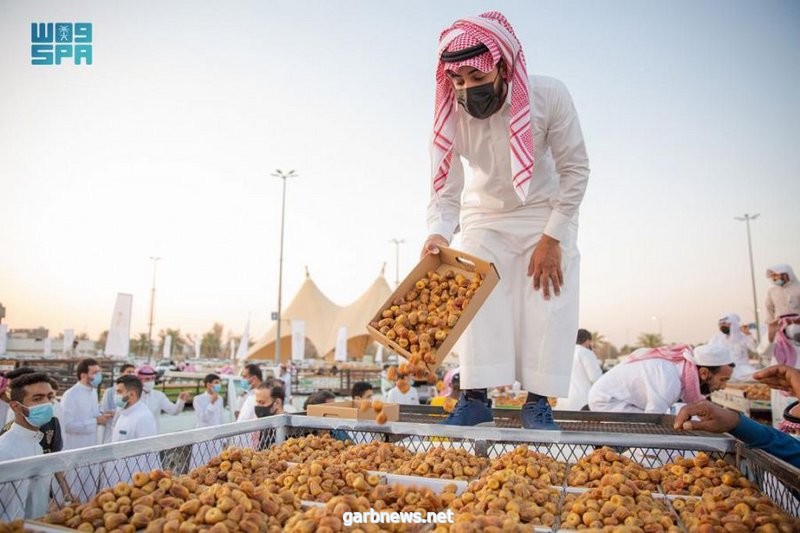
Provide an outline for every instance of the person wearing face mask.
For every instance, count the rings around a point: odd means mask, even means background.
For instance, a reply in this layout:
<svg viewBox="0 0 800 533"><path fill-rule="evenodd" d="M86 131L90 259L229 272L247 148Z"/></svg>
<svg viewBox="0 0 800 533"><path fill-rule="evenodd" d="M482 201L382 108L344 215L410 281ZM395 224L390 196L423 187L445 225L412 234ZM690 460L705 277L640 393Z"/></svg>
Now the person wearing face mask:
<svg viewBox="0 0 800 533"><path fill-rule="evenodd" d="M205 376L203 380L206 391L194 397L193 406L197 419L195 427L199 428L215 426L225 423L224 416L224 401L221 395L222 386L220 376L212 373ZM200 443L193 446L191 464L191 469L205 464L210 458L219 454L223 447L223 442L219 439Z"/></svg>
<svg viewBox="0 0 800 533"><path fill-rule="evenodd" d="M186 403L190 396L188 392L184 391L179 394L177 399L173 404L163 392L155 389L157 374L156 369L146 364L139 367L136 371L136 375L142 383L143 388L142 399L143 403L149 408L158 425L161 412L171 415L177 415L183 411Z"/></svg>
<svg viewBox="0 0 800 533"><path fill-rule="evenodd" d="M254 408L255 404L255 391L263 383L263 375L259 366L254 363L246 365L242 371L241 376L245 381L245 389L247 394L238 413L236 415L236 422L242 421L253 420L257 418Z"/></svg>
<svg viewBox="0 0 800 533"><path fill-rule="evenodd" d="M0 462L41 455L44 453L40 442L42 438L41 427L52 421L55 396L50 377L43 373L28 373L14 379L10 384L9 408L14 412L14 422L10 430L0 436ZM0 500L5 504L0 507L0 521L8 521L20 518L37 518L45 514L48 508L50 477L46 476L17 482L15 487L8 483L0 489Z"/></svg>
<svg viewBox="0 0 800 533"><path fill-rule="evenodd" d="M711 337L708 344L720 343L729 349L736 365L731 380L736 381L742 381L749 380L756 368L750 364L750 352L757 352L757 345L755 339L750 333L748 327L741 327L739 314L729 313L718 320L718 332Z"/></svg>
<svg viewBox="0 0 800 533"><path fill-rule="evenodd" d="M735 366L729 350L720 344L706 344L693 348L688 345L676 345L657 348L641 348L633 352L625 362L616 366L597 380L589 391L588 403L590 411L665 414L670 413L674 405L680 401L687 403L695 403L703 400L714 391L725 388Z"/></svg>
<svg viewBox="0 0 800 533"><path fill-rule="evenodd" d="M68 450L92 446L98 443L97 428L106 424L115 414L109 411L101 412L98 399L98 388L102 382L103 376L98 362L91 358L80 360L76 367L77 383L67 390L62 397L64 450ZM87 501L96 494L99 471L96 465L75 468L67 473L67 480L75 495L82 501Z"/></svg>
<svg viewBox="0 0 800 533"><path fill-rule="evenodd" d="M578 210L588 181L589 165L578 117L569 93L562 82L545 76L528 76L522 47L507 19L497 11L460 19L441 33L437 55L435 112L431 143L432 183L427 219L429 236L422 248L422 257L448 245L460 229L459 249L496 264L501 280L459 341L462 395L445 423L456 425L492 424L493 419L487 403L487 389L519 381L529 394L521 413L522 426L534 429L558 429L546 397L565 397L568 393L575 335L578 329L578 287L579 255L577 247ZM472 175L464 176L462 158L468 162Z"/></svg>
<svg viewBox="0 0 800 533"><path fill-rule="evenodd" d="M114 389L115 405L119 411L119 415L113 427L111 442L114 443L156 436L158 432L156 419L148 407L143 401L143 383L134 375L125 375L117 378ZM126 465L122 469L118 465L108 464L105 470L107 486L112 486L121 481L127 481L134 472L141 471L148 471L161 468L157 453L147 453L142 455L124 459Z"/></svg>
<svg viewBox="0 0 800 533"><path fill-rule="evenodd" d="M105 444L111 442L112 432L114 424L116 421L119 414L115 402L115 387L108 387L104 393L101 402L101 410L104 412L114 412L114 417L105 424L103 430L103 438L102 443ZM135 366L126 362L120 367L119 374L120 376L129 375L135 375Z"/></svg>
<svg viewBox="0 0 800 533"><path fill-rule="evenodd" d="M205 376L203 381L205 388L205 392L196 396L193 400L193 407L197 417L196 428L206 427L220 425L224 423L223 417L224 411L224 401L220 394L222 388L220 376L212 373Z"/></svg>
<svg viewBox="0 0 800 533"><path fill-rule="evenodd" d="M768 323L781 316L795 314L800 314L800 283L795 275L791 266L787 264L778 264L767 269L767 278L769 278L773 285L768 289L765 303L766 309L766 320Z"/></svg>
<svg viewBox="0 0 800 533"><path fill-rule="evenodd" d="M103 376L99 365L96 360L89 358L80 361L76 367L76 375L79 381L67 390L62 397L64 440L64 449L68 450L97 445L97 427L102 426L113 417L113 412L109 411L101 412L98 400L98 388L102 382Z"/></svg>
<svg viewBox="0 0 800 533"><path fill-rule="evenodd" d="M759 355L765 360L769 360L771 365L785 365L791 368L800 369L800 315L787 315L768 322L767 336L762 338L762 343L759 347ZM798 399L787 392L772 389L771 394L771 405L773 425L787 431L800 431L800 427L785 422L783 414L786 407Z"/></svg>
<svg viewBox="0 0 800 533"><path fill-rule="evenodd" d="M285 391L283 387L270 385L266 383L262 383L256 390L254 396L255 400L254 411L257 418L262 418L270 416L284 414ZM265 429L256 435L257 441L254 449L258 450L266 449L273 445L275 441L275 431L271 429Z"/></svg>

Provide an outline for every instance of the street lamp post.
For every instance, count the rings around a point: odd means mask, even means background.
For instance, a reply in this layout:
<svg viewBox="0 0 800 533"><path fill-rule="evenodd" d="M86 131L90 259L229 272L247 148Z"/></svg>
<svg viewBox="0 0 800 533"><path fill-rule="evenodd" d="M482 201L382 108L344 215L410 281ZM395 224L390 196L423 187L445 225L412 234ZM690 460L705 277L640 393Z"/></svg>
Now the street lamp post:
<svg viewBox="0 0 800 533"><path fill-rule="evenodd" d="M751 240L750 221L756 219L759 215L758 213L753 215L746 214L742 217L734 217L737 221L746 221L748 248L750 266L751 280L754 312L755 316L757 343L761 341L760 332L760 324L758 310L756 289L755 282L752 247Z"/></svg>
<svg viewBox="0 0 800 533"><path fill-rule="evenodd" d="M281 332L282 292L282 278L283 258L284 238L285 216L286 190L286 182L287 178L298 177L294 170L285 173L278 169L270 175L282 179L282 198L281 221L280 249L279 260L279 276L277 320L277 331L275 357L275 364L280 366L281 358Z"/></svg>
<svg viewBox="0 0 800 533"><path fill-rule="evenodd" d="M406 242L402 239L392 238L389 242L395 244L395 254L396 272L395 287L399 286L399 249L400 245Z"/></svg>
<svg viewBox="0 0 800 533"><path fill-rule="evenodd" d="M155 257L151 256L150 258L153 262L153 272L151 294L151 298L149 314L149 320L148 339L150 344L148 354L148 364L151 360L153 353L152 330L154 322L154 306L156 290L156 272L157 262L163 258L159 257Z"/></svg>

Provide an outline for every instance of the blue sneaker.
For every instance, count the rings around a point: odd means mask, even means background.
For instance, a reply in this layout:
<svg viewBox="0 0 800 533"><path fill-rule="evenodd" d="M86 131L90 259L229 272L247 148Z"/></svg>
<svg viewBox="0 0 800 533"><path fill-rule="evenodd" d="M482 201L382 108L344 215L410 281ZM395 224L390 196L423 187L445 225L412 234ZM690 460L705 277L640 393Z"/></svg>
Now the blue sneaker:
<svg viewBox="0 0 800 533"><path fill-rule="evenodd" d="M534 402L525 403L522 408L521 413L521 417L522 427L528 429L551 430L560 430L560 427L554 422L552 410L546 398L541 398Z"/></svg>
<svg viewBox="0 0 800 533"><path fill-rule="evenodd" d="M494 422L492 413L487 404L480 400L476 399L467 399L466 395L462 392L456 405L453 411L441 424L449 425L470 426L494 426Z"/></svg>

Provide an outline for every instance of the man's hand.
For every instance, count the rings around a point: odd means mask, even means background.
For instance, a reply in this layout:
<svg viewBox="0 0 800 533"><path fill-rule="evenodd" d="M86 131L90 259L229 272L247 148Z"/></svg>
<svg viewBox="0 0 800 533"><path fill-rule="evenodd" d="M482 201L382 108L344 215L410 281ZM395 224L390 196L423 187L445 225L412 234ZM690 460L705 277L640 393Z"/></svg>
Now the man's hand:
<svg viewBox="0 0 800 533"><path fill-rule="evenodd" d="M696 403L684 406L675 418L674 429L707 431L717 433L729 432L737 426L739 422L739 413L719 406L709 401L702 401ZM691 421L692 416L700 417L700 421Z"/></svg>
<svg viewBox="0 0 800 533"><path fill-rule="evenodd" d="M420 254L420 259L424 258L427 254L438 254L441 246L445 247L449 246L449 242L441 235L437 234L433 234L428 237L423 246L422 250Z"/></svg>
<svg viewBox="0 0 800 533"><path fill-rule="evenodd" d="M772 388L792 393L795 397L800 396L800 370L784 365L775 365L752 374L754 379Z"/></svg>
<svg viewBox="0 0 800 533"><path fill-rule="evenodd" d="M108 411L96 417L97 424L100 425L104 425L110 420L111 420L114 414L113 412Z"/></svg>
<svg viewBox="0 0 800 533"><path fill-rule="evenodd" d="M214 391L211 391L209 397L210 395L210 401L212 404L216 402L219 397L219 394Z"/></svg>
<svg viewBox="0 0 800 533"><path fill-rule="evenodd" d="M561 267L561 251L559 241L543 233L541 238L534 250L530 260L527 275L533 277L533 287L537 292L541 287L545 301L550 299L551 283L553 292L556 296L560 296L560 289L563 284L563 275Z"/></svg>
<svg viewBox="0 0 800 533"><path fill-rule="evenodd" d="M184 391L179 394L178 398L183 401L186 402L188 401L190 397L190 393L186 391Z"/></svg>

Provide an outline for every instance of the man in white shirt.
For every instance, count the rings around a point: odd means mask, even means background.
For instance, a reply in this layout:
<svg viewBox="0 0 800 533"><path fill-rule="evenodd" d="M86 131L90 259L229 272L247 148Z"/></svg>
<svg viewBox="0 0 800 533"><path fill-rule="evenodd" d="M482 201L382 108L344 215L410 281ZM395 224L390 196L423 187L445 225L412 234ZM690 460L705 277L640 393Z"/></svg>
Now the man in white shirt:
<svg viewBox="0 0 800 533"><path fill-rule="evenodd" d="M785 315L800 314L800 284L791 266L787 264L780 264L770 267L767 271L767 276L774 285L768 289L765 303L766 309L766 321L768 322Z"/></svg>
<svg viewBox="0 0 800 533"><path fill-rule="evenodd" d="M398 379L398 380L394 387L387 392L386 401L389 403L396 403L402 405L420 405L419 400L418 393L415 387L411 386L405 379ZM400 385L404 388L407 387L407 390L404 392L400 390Z"/></svg>
<svg viewBox="0 0 800 533"><path fill-rule="evenodd" d="M173 404L163 392L155 389L157 374L156 370L146 364L139 367L136 371L136 376L141 380L143 387L142 401L148 408L151 412L158 426L161 412L171 415L177 415L183 411L186 403L190 397L189 393L184 391L179 394L177 399Z"/></svg>
<svg viewBox="0 0 800 533"><path fill-rule="evenodd" d="M240 376L245 379L247 394L237 415L236 422L242 421L255 420L257 417L254 410L255 404L255 391L263 383L263 375L259 366L253 362L245 366Z"/></svg>
<svg viewBox="0 0 800 533"><path fill-rule="evenodd" d="M588 181L589 164L576 111L565 85L554 78L527 75L523 50L510 24L501 13L491 12L458 20L441 34L438 52L434 130L431 142L432 168L432 191L427 220L429 234L421 254L438 253L438 246L447 246L460 228L460 249L496 264L501 280L459 341L461 387L466 390L445 423L457 425L491 424L493 419L487 404L486 387L498 387L518 380L529 394L520 416L524 428L558 430L546 397L564 397L568 393L575 333L578 329L578 290L579 256L577 245L578 210ZM464 176L461 157L469 162L472 176Z"/></svg>
<svg viewBox="0 0 800 533"><path fill-rule="evenodd" d="M114 443L154 436L158 434L156 419L142 400L143 390L142 382L135 376L128 375L117 378L115 389L115 403L120 412L113 428L111 442ZM129 482L134 473L138 471L147 472L151 470L161 468L157 453L148 453L124 459L125 468L121 469L119 464L108 464L106 468L107 484L113 486L120 481Z"/></svg>
<svg viewBox="0 0 800 533"><path fill-rule="evenodd" d="M101 413L99 405L97 389L102 382L102 374L96 360L89 358L80 361L76 368L77 383L65 392L62 398L63 423L62 430L65 450L97 445L97 428L112 419L114 413L109 411ZM66 473L68 483L76 497L83 501L87 501L96 494L99 471L95 466L83 466Z"/></svg>
<svg viewBox="0 0 800 533"><path fill-rule="evenodd" d="M106 444L111 442L113 428L119 414L115 402L115 387L108 387L105 391L101 403L101 410L104 412L114 412L114 417L104 425L103 438L103 443ZM135 366L126 362L120 368L120 376L129 375L135 375Z"/></svg>
<svg viewBox="0 0 800 533"><path fill-rule="evenodd" d="M588 404L589 391L594 383L603 375L601 366L593 350L591 333L585 329L578 329L568 397L564 398L559 398L556 407L560 410L571 410L576 411L584 409Z"/></svg>
<svg viewBox="0 0 800 533"><path fill-rule="evenodd" d="M14 423L10 430L0 436L0 462L14 460L44 454L41 445L42 434L38 429L53 419L55 394L49 377L43 373L31 373L20 376L10 383L10 399L9 406L15 415ZM0 490L0 500L3 504L0 508L0 521L9 521L21 518L39 518L47 512L49 498L50 476L22 480L15 483L4 484Z"/></svg>
<svg viewBox="0 0 800 533"><path fill-rule="evenodd" d="M200 428L220 425L224 423L224 401L220 394L222 385L220 376L212 373L204 377L205 392L194 397L193 406L197 419L195 427ZM191 468L195 468L204 464L211 458L217 455L222 451L223 443L219 440L197 443L192 448Z"/></svg>
<svg viewBox="0 0 800 533"><path fill-rule="evenodd" d="M619 364L601 377L590 389L588 403L591 411L668 414L677 402L692 403L704 400L712 392L725 388L735 365L729 350L720 344L708 344L692 348L686 344L651 349L644 348L634 351L624 363Z"/></svg>

